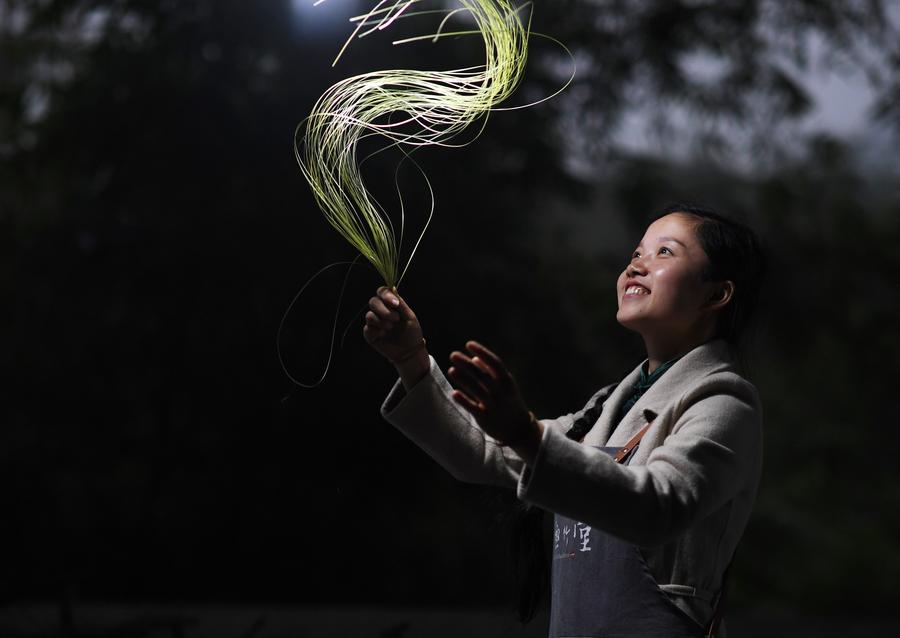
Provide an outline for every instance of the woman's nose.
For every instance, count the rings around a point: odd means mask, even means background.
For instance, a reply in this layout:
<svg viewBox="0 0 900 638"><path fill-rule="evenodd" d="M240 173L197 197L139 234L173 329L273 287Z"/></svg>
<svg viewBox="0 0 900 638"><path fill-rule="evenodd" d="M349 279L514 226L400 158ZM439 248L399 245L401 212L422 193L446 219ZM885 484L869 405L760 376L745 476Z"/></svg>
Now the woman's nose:
<svg viewBox="0 0 900 638"><path fill-rule="evenodd" d="M626 275L630 277L637 275L645 275L647 272L646 266L641 259L636 257L631 262L626 268Z"/></svg>

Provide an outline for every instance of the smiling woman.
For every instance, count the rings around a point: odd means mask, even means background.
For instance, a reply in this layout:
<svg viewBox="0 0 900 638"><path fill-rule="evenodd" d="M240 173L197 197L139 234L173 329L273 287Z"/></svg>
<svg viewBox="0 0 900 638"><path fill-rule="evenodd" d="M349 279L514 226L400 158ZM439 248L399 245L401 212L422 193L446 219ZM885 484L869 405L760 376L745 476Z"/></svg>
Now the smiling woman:
<svg viewBox="0 0 900 638"><path fill-rule="evenodd" d="M728 279L712 280L705 277L710 269L710 261L700 242L696 227L702 222L695 216L681 212L673 212L661 217L652 223L632 256L631 262L618 278L617 287L618 310L617 321L622 325L642 335L647 349L650 373L654 371L662 362L673 358L686 343L704 343L715 334L720 312L730 303L735 289L734 282Z"/></svg>
<svg viewBox="0 0 900 638"><path fill-rule="evenodd" d="M473 340L449 356L451 386L427 351L420 323L410 306L394 291L382 286L371 300L363 332L368 343L394 364L400 377L383 404L381 414L461 481L508 486L534 511L554 513L550 636L713 636L719 631L726 572L751 513L761 473L762 445L761 405L755 387L744 378L737 348L754 310L765 268L759 241L751 230L708 209L677 204L662 211L649 226L616 283L619 324L642 335L648 357L620 382L600 388L581 410L553 419L537 419L529 410L501 357Z"/></svg>

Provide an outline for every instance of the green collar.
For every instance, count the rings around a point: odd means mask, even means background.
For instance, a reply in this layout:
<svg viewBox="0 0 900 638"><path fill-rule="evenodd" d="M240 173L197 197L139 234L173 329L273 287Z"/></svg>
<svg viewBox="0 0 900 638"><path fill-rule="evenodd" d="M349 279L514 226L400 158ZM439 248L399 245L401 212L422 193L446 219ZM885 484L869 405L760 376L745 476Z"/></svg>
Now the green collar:
<svg viewBox="0 0 900 638"><path fill-rule="evenodd" d="M645 361L640 370L640 377L635 383L630 394L624 403L621 405L616 423L620 422L623 417L634 405L665 372L682 357L677 357L662 364L651 374L646 373L650 361Z"/></svg>
<svg viewBox="0 0 900 638"><path fill-rule="evenodd" d="M649 365L649 361L644 362L640 370L640 376L636 386L647 389L673 365L681 358L680 356L663 363L656 368L652 374L648 374L647 371Z"/></svg>

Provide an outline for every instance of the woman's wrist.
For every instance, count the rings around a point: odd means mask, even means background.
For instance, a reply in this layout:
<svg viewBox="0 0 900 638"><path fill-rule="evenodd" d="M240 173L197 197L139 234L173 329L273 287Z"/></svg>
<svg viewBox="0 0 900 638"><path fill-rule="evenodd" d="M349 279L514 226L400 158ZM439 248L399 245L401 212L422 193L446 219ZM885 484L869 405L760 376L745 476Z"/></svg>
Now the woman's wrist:
<svg viewBox="0 0 900 638"><path fill-rule="evenodd" d="M512 448L527 464L532 464L536 457L539 449L544 427L536 418L533 413L529 411L529 422L526 430L519 437L518 435L515 439L502 444Z"/></svg>
<svg viewBox="0 0 900 638"><path fill-rule="evenodd" d="M419 342L391 359L391 362L396 366L416 357L421 350L425 350L426 346L426 341L424 337L420 337Z"/></svg>
<svg viewBox="0 0 900 638"><path fill-rule="evenodd" d="M420 345L408 356L393 362L398 374L405 388L408 392L419 381L426 376L430 369L430 358L423 339Z"/></svg>

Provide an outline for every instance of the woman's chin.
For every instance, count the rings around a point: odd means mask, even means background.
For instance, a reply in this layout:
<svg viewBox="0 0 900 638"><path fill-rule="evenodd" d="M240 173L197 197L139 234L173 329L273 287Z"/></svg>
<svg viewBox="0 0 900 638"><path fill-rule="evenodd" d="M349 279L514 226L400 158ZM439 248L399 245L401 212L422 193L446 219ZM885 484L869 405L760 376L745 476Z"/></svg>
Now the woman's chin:
<svg viewBox="0 0 900 638"><path fill-rule="evenodd" d="M617 313L616 318L619 324L625 328L632 331L639 332L639 328L641 323L640 319L627 312L624 312L620 309Z"/></svg>

